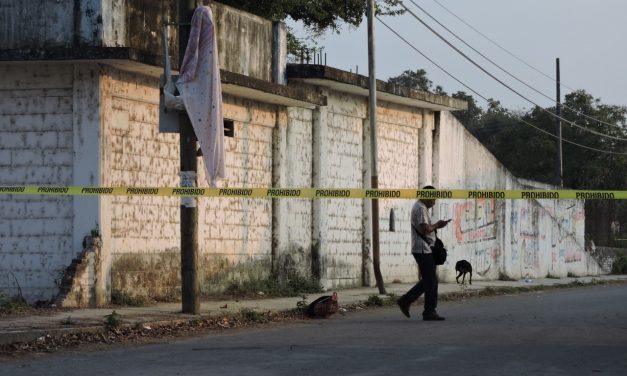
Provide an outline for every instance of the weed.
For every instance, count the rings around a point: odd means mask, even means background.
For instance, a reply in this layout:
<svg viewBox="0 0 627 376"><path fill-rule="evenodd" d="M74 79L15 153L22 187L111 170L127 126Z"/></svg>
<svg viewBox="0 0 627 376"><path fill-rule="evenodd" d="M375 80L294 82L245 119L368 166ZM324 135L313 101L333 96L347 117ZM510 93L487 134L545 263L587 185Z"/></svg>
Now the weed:
<svg viewBox="0 0 627 376"><path fill-rule="evenodd" d="M248 321L261 323L263 322L267 322L267 319L264 314L258 312L252 309L244 308L240 310L240 313L244 319Z"/></svg>
<svg viewBox="0 0 627 376"><path fill-rule="evenodd" d="M619 255L618 255L612 264L612 274L627 274L627 255L623 254Z"/></svg>
<svg viewBox="0 0 627 376"><path fill-rule="evenodd" d="M576 278L579 277L575 274L571 272L568 272L567 275L568 278Z"/></svg>
<svg viewBox="0 0 627 376"><path fill-rule="evenodd" d="M106 329L109 330L114 330L118 328L119 328L122 323L122 321L119 314L114 310L113 310L111 314L107 315L104 316L105 320L104 324Z"/></svg>
<svg viewBox="0 0 627 376"><path fill-rule="evenodd" d="M560 279L560 277L556 275L554 275L550 273L548 273L546 277L548 279Z"/></svg>
<svg viewBox="0 0 627 376"><path fill-rule="evenodd" d="M384 304L384 300L380 297L377 295L372 295L368 297L368 299L363 303L367 306L383 306Z"/></svg>
<svg viewBox="0 0 627 376"><path fill-rule="evenodd" d="M30 307L23 298L19 296L13 297L7 297L0 294L0 314L11 314Z"/></svg>
<svg viewBox="0 0 627 376"><path fill-rule="evenodd" d="M303 293L318 293L322 292L322 288L318 281L312 278L303 277L298 275L294 275L281 284L275 277L271 276L265 279L256 279L247 281L240 283L233 283L227 288L226 293L232 295L244 296L248 295L261 293L266 297L282 297L297 296Z"/></svg>
<svg viewBox="0 0 627 376"><path fill-rule="evenodd" d="M144 306L146 303L146 299L142 297L138 296L133 296L125 292L119 291L112 291L111 296L111 303L116 305L125 306Z"/></svg>

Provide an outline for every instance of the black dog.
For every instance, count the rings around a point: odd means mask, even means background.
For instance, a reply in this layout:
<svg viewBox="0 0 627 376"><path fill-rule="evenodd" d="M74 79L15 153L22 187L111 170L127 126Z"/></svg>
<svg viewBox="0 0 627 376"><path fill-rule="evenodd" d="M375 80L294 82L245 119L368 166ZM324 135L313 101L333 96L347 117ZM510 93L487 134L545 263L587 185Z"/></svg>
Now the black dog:
<svg viewBox="0 0 627 376"><path fill-rule="evenodd" d="M455 270L459 273L456 278L457 283L459 283L459 277L462 276L462 282L460 283L464 284L465 279L465 275L470 272L469 284L472 284L472 267L470 263L465 260L461 260L457 262L455 266Z"/></svg>

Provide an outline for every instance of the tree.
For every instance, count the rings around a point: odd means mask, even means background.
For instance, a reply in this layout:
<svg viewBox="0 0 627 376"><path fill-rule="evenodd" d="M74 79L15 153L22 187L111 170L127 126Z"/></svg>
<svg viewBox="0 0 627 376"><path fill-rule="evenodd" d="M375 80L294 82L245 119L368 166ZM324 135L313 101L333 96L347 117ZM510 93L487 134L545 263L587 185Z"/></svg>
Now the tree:
<svg viewBox="0 0 627 376"><path fill-rule="evenodd" d="M404 71L401 75L389 78L388 83L401 86L407 87L415 90L424 91L430 91L432 86L432 81L427 78L427 72L423 69L417 69L416 71L408 70Z"/></svg>
<svg viewBox="0 0 627 376"><path fill-rule="evenodd" d="M480 125L481 119L483 115L483 109L478 106L473 96L468 94L463 91L459 91L451 95L452 97L458 99L466 101L468 105L468 109L463 111L456 111L452 113L465 127L471 131L478 129Z"/></svg>
<svg viewBox="0 0 627 376"><path fill-rule="evenodd" d="M344 24L355 27L359 26L363 21L367 7L368 0L220 0L221 3L255 14L268 19L282 21L290 18L296 21L301 21L308 30L311 39L317 39L323 33L327 31L339 32ZM399 15L405 11L398 6L402 0L378 0L376 12L380 15ZM288 53L294 56L300 54L302 48L310 50L309 44L293 37L288 46ZM293 36L292 31L287 31Z"/></svg>

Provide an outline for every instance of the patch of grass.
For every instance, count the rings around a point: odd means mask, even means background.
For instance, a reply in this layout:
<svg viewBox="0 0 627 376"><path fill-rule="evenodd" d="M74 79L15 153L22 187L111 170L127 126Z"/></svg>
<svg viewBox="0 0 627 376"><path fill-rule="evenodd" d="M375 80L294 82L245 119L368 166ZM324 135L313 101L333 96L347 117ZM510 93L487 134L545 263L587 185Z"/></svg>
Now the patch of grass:
<svg viewBox="0 0 627 376"><path fill-rule="evenodd" d="M17 312L30 308L30 307L23 298L18 296L16 297L7 297L0 294L0 314L11 314Z"/></svg>
<svg viewBox="0 0 627 376"><path fill-rule="evenodd" d="M627 255L623 254L619 254L616 258L612 264L612 269L611 273L614 274L627 274Z"/></svg>
<svg viewBox="0 0 627 376"><path fill-rule="evenodd" d="M252 309L246 308L240 309L240 313L245 320L258 323L263 323L268 321L267 316L262 313L256 311Z"/></svg>
<svg viewBox="0 0 627 376"><path fill-rule="evenodd" d="M122 321L120 316L114 309L111 314L103 316L105 317L105 319L104 324L106 329L109 330L114 330L120 327L122 323Z"/></svg>
<svg viewBox="0 0 627 376"><path fill-rule="evenodd" d="M571 272L568 272L567 275L568 278L577 278L578 276Z"/></svg>
<svg viewBox="0 0 627 376"><path fill-rule="evenodd" d="M319 293L323 291L322 287L318 281L312 278L304 277L299 275L295 275L283 282L279 282L275 277L271 276L265 279L259 279L251 280L240 283L232 283L226 290L226 294L240 296L248 296L261 293L265 297L287 297L298 296L304 293Z"/></svg>
<svg viewBox="0 0 627 376"><path fill-rule="evenodd" d="M549 279L560 279L560 277L552 274L550 273L548 274L547 274L546 278Z"/></svg>
<svg viewBox="0 0 627 376"><path fill-rule="evenodd" d="M369 306L380 306L378 307L384 306L384 300L380 297L377 295L372 295L368 297L368 298L364 303L364 305Z"/></svg>
<svg viewBox="0 0 627 376"><path fill-rule="evenodd" d="M112 291L111 296L111 303L116 305L125 306L130 306L137 307L146 305L146 298L138 296L133 296L125 292L119 291Z"/></svg>
<svg viewBox="0 0 627 376"><path fill-rule="evenodd" d="M390 306L396 304L397 297L395 294L391 293L384 297L382 297L378 295L373 295L369 296L367 300L363 303L365 306L374 307Z"/></svg>

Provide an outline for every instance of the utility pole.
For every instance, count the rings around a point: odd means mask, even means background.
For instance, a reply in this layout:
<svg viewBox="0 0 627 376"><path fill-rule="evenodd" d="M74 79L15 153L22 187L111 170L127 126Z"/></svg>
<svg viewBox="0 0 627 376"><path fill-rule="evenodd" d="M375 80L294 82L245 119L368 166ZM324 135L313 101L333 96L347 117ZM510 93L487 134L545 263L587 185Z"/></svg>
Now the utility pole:
<svg viewBox="0 0 627 376"><path fill-rule="evenodd" d="M200 285L198 275L198 220L197 199L193 197L181 197L180 216L181 258L182 306L182 313L200 314ZM197 158L196 153L197 139L186 110L179 113L180 137L180 170L182 187L197 187ZM179 71L182 65L191 29L190 22L196 7L196 0L179 0Z"/></svg>
<svg viewBox="0 0 627 376"><path fill-rule="evenodd" d="M561 118L561 109L560 78L560 62L559 58L556 58L556 113L557 117L556 117L558 140L558 148L557 171L557 178L556 180L558 185L563 188L563 171L562 148L562 126L560 116Z"/></svg>
<svg viewBox="0 0 627 376"><path fill-rule="evenodd" d="M371 185L371 189L378 189L377 150L377 109L376 86L375 55L374 20L375 4L375 0L368 0L368 53L369 75L369 106L370 128L371 152L371 164L372 168ZM379 210L378 199L372 199L372 228L373 250L373 268L377 286L381 295L386 293L380 269Z"/></svg>

